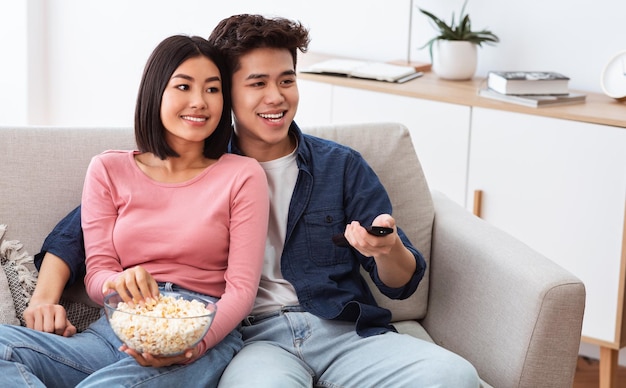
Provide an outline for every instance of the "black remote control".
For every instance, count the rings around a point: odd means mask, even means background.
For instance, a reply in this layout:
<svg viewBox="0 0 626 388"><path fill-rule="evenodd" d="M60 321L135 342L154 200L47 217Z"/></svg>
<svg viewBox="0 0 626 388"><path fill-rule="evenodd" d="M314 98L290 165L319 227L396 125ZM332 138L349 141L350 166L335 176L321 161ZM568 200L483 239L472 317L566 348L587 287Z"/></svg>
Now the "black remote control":
<svg viewBox="0 0 626 388"><path fill-rule="evenodd" d="M365 228L369 234L380 237L393 233L393 228L378 226L367 226ZM348 247L350 246L348 242L343 233L332 236L332 240L335 245L342 247Z"/></svg>
<svg viewBox="0 0 626 388"><path fill-rule="evenodd" d="M380 226L368 226L370 227L365 227L365 228L369 234L377 236L384 236L392 233L393 232L393 228L386 227Z"/></svg>

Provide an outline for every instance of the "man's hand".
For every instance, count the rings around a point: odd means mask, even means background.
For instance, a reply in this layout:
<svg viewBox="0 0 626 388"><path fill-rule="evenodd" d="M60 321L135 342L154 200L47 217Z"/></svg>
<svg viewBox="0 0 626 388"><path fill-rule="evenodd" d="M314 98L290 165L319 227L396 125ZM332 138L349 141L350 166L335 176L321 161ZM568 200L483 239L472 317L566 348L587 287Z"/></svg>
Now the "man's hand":
<svg viewBox="0 0 626 388"><path fill-rule="evenodd" d="M375 218L372 224L374 226L382 226L391 228L394 230L392 234L378 236L374 236L368 233L364 227L357 221L353 221L347 225L344 234L350 245L356 249L365 256L370 257L388 257L396 244L401 243L395 229L395 220L389 215L384 214Z"/></svg>
<svg viewBox="0 0 626 388"><path fill-rule="evenodd" d="M376 262L378 273L381 281L386 285L390 287L402 287L408 282L415 271L416 267L415 256L405 247L397 233L396 223L392 216L388 214L381 214L373 220L372 225L389 227L394 229L393 233L379 237L370 235L356 220L347 225L344 235L352 246L365 256L373 257Z"/></svg>
<svg viewBox="0 0 626 388"><path fill-rule="evenodd" d="M36 330L69 337L76 333L76 328L67 318L65 309L59 303L62 293L70 278L70 270L67 264L59 257L47 251L44 257L39 270L37 284L29 303L23 314L27 327Z"/></svg>
<svg viewBox="0 0 626 388"><path fill-rule="evenodd" d="M67 318L65 308L58 304L44 302L31 299L29 306L25 309L23 314L27 327L36 330L61 335L65 337L69 337L77 333L77 329Z"/></svg>

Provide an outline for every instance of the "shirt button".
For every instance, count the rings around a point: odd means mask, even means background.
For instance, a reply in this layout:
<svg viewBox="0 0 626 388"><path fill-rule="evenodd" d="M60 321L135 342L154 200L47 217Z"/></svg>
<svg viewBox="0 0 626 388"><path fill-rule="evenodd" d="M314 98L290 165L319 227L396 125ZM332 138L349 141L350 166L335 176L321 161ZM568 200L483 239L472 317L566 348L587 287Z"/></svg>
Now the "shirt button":
<svg viewBox="0 0 626 388"><path fill-rule="evenodd" d="M325 221L328 223L332 223L333 221L333 217L329 215L328 215L325 217Z"/></svg>

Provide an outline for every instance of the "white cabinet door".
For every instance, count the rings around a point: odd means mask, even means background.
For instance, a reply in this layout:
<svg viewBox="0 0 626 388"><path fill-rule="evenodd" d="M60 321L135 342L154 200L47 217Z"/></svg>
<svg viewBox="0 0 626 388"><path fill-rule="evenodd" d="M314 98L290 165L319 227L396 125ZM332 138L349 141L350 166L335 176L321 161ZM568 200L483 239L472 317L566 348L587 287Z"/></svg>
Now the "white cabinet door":
<svg viewBox="0 0 626 388"><path fill-rule="evenodd" d="M478 108L473 109L468 181L468 201L475 189L483 190L482 217L487 221L507 231L581 278L586 285L587 300L583 326L583 336L612 343L616 340L618 304L622 302L620 291L620 270L626 194L626 129L600 125Z"/></svg>
<svg viewBox="0 0 626 388"><path fill-rule="evenodd" d="M412 140L430 188L442 192L458 203L464 206L469 136L470 107L452 104L350 88L335 86L333 90L332 121L336 123L355 122L400 122L410 130Z"/></svg>

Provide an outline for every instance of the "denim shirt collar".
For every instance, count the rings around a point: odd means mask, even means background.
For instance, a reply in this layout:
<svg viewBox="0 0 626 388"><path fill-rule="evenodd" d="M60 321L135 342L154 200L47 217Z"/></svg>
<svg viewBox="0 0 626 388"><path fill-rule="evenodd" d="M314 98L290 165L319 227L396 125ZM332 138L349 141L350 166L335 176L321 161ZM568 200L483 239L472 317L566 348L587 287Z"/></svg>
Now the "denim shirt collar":
<svg viewBox="0 0 626 388"><path fill-rule="evenodd" d="M307 162L311 159L311 151L305 143L303 133L294 120L289 127L289 135L294 136L297 140L297 149L296 153L297 157L297 161L299 169L303 170L310 174L310 169ZM231 153L245 156L237 144L237 136L233 130L233 132L228 147L228 153Z"/></svg>

